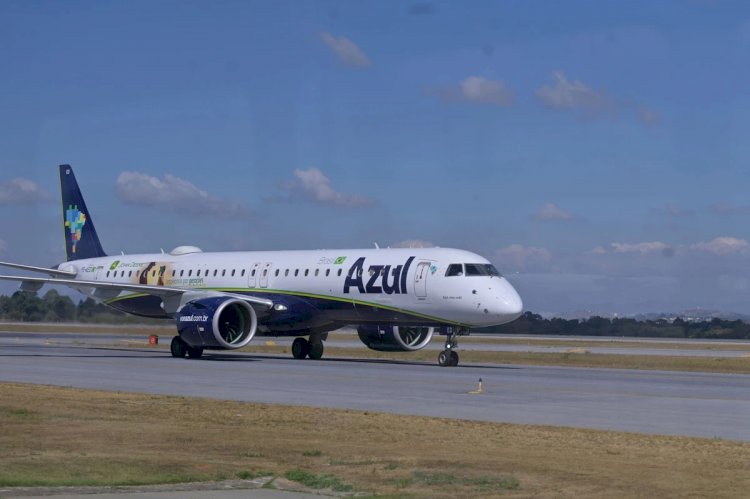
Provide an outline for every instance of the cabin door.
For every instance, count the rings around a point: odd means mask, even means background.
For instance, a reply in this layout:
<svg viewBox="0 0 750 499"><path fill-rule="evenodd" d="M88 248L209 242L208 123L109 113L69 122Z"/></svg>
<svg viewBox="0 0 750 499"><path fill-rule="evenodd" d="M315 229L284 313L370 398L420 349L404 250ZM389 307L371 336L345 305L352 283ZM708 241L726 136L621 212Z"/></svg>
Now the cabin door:
<svg viewBox="0 0 750 499"><path fill-rule="evenodd" d="M414 282L415 290L415 296L420 300L425 300L427 296L427 276L428 276L431 263L429 262L420 262L416 268L415 277L415 284Z"/></svg>
<svg viewBox="0 0 750 499"><path fill-rule="evenodd" d="M259 269L260 271L260 263L254 263L251 268L249 272L248 283L248 287L255 288L257 284Z"/></svg>
<svg viewBox="0 0 750 499"><path fill-rule="evenodd" d="M271 268L272 262L265 262L262 267L260 279L260 288L268 288L268 279Z"/></svg>

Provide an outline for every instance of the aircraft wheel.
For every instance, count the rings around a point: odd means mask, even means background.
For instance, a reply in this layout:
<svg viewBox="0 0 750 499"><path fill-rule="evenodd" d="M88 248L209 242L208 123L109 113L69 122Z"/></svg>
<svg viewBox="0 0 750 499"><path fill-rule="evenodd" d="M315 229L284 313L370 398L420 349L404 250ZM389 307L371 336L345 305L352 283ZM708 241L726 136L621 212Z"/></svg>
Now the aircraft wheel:
<svg viewBox="0 0 750 499"><path fill-rule="evenodd" d="M180 358L184 358L188 350L188 345L178 336L174 336L171 342L170 350L173 357Z"/></svg>
<svg viewBox="0 0 750 499"><path fill-rule="evenodd" d="M292 348L292 354L295 359L304 359L309 354L310 350L310 343L304 338L298 337L293 341Z"/></svg>
<svg viewBox="0 0 750 499"><path fill-rule="evenodd" d="M459 362L459 357L458 352L451 350L450 353L450 366L457 366Z"/></svg>
<svg viewBox="0 0 750 499"><path fill-rule="evenodd" d="M315 342L309 343L309 350L308 354L309 358L314 360L318 360L323 357L324 350L324 346L322 341Z"/></svg>
<svg viewBox="0 0 750 499"><path fill-rule="evenodd" d="M200 347L188 347L187 350L187 354L189 358L194 359L198 359L202 357L204 348Z"/></svg>
<svg viewBox="0 0 750 499"><path fill-rule="evenodd" d="M442 350L438 356L438 362L439 366L444 367L451 366L451 351L449 350Z"/></svg>

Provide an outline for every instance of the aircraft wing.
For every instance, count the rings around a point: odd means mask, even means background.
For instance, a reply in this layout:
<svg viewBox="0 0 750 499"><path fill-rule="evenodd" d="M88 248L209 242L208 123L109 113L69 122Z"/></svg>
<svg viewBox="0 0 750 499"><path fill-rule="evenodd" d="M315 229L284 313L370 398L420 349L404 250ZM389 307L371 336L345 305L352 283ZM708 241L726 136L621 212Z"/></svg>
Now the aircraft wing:
<svg viewBox="0 0 750 499"><path fill-rule="evenodd" d="M34 272L46 273L53 277L75 277L76 272L67 271L50 268L18 264L14 263L4 262L0 262L0 266L12 268Z"/></svg>
<svg viewBox="0 0 750 499"><path fill-rule="evenodd" d="M196 288L177 288L173 287L93 281L62 278L53 278L14 276L6 276L0 275L0 280L16 281L21 283L21 289L25 291L38 291L45 284L57 284L79 289L94 289L100 298L113 297L124 291L157 296L163 299L166 313L174 313L187 301L212 296L226 296L242 300L251 305L259 315L266 312L273 306L273 302L267 299L244 295Z"/></svg>

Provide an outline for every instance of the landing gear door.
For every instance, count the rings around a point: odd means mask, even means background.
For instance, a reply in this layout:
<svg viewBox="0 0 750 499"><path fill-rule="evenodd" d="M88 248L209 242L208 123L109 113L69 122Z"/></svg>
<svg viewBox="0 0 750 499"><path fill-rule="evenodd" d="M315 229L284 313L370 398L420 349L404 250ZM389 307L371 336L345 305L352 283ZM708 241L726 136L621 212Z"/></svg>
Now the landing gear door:
<svg viewBox="0 0 750 499"><path fill-rule="evenodd" d="M415 291L415 296L420 300L426 300L427 296L427 278L431 264L430 262L420 262L416 268L415 277L414 287Z"/></svg>
<svg viewBox="0 0 750 499"><path fill-rule="evenodd" d="M254 263L251 268L249 274L248 287L255 288L257 284L258 276L260 267L260 263Z"/></svg>
<svg viewBox="0 0 750 499"><path fill-rule="evenodd" d="M261 272L260 281L260 288L267 288L268 286L268 277L270 272L270 268L272 264L271 262L267 262L263 264Z"/></svg>

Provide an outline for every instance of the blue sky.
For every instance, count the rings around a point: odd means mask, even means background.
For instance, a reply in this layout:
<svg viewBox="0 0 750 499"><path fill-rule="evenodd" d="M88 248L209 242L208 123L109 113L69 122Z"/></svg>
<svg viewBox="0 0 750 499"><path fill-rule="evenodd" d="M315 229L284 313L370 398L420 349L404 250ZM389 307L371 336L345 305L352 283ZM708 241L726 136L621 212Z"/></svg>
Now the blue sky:
<svg viewBox="0 0 750 499"><path fill-rule="evenodd" d="M58 209L56 164L73 164L106 251L145 252L191 243L208 250L386 246L412 241L473 250L489 258L520 290L528 309L548 313L578 311L633 313L698 307L750 313L749 157L750 91L750 9L745 2L699 0L672 2L569 1L565 2L1 2L0 12L0 207L5 229L0 235L0 259L48 265L64 259Z"/></svg>

